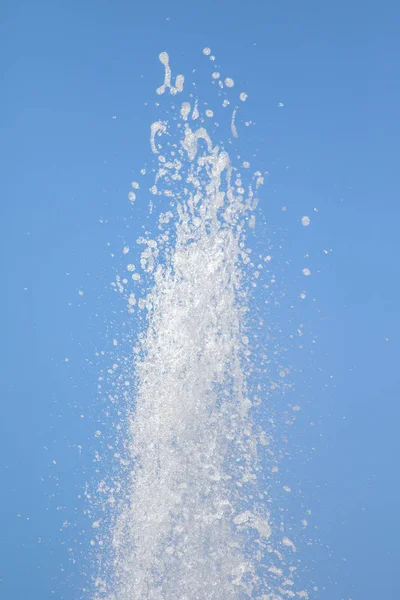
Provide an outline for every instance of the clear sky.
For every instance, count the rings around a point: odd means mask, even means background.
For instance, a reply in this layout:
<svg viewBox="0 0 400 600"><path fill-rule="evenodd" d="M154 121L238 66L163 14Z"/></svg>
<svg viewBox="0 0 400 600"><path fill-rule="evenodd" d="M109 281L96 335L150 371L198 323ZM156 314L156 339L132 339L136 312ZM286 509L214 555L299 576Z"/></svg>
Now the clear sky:
<svg viewBox="0 0 400 600"><path fill-rule="evenodd" d="M93 436L102 407L97 390L99 371L112 351L113 324L121 321L122 304L108 288L124 242L134 242L145 218L146 206L137 206L133 222L127 194L134 174L150 158L149 127L157 116L154 90L163 81L158 52L167 50L176 74L204 68L203 47L210 46L220 66L247 92L246 113L257 125L242 133L250 152L256 152L261 169L269 171L261 210L268 224L284 238L284 256L291 262L285 274L288 298L298 296L304 253L309 252L312 275L306 280L309 302L293 318L288 305L278 317L282 326L292 318L301 319L312 345L305 358L293 352L298 388L305 397L304 409L291 433L286 476L313 514L300 555L311 580L322 589L314 598L365 600L400 598L398 529L400 380L398 374L400 320L398 307L399 209L397 188L399 123L398 42L399 6L394 2L261 0L184 2L84 1L9 1L3 2L0 13L1 80L0 113L2 313L0 440L1 472L0 597L9 600L77 600L85 583L84 560L89 536L80 496L93 473ZM298 226L302 214L312 215L310 228ZM299 497L289 502L288 509L296 513Z"/></svg>

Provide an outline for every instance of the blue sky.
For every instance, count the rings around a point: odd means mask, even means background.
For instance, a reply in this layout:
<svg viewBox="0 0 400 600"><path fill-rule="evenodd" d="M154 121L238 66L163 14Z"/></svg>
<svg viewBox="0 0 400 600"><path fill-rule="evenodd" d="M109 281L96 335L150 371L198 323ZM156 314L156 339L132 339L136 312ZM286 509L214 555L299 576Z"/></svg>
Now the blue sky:
<svg viewBox="0 0 400 600"><path fill-rule="evenodd" d="M291 434L286 476L302 491L302 503L313 510L308 534L317 544L303 549L302 560L311 579L327 590L314 598L365 600L400 597L400 585L394 571L400 557L397 536L399 384L398 237L399 208L397 195L398 117L399 98L397 25L400 11L396 3L361 2L271 1L182 3L172 2L19 2L4 2L0 17L2 94L0 98L1 226L3 343L1 350L1 386L0 451L2 472L0 570L2 597L17 600L77 599L85 582L88 525L79 496L93 472L93 435L103 409L96 380L110 353L113 327L120 327L122 303L108 290L125 241L132 245L146 219L146 206L137 204L133 220L127 196L131 179L150 157L149 124L157 118L154 90L163 80L157 53L166 49L176 74L205 69L202 48L210 45L219 65L249 94L244 111L257 125L243 132L240 143L256 155L261 169L270 171L261 209L268 226L285 240L284 253L291 263L284 274L288 297L298 297L304 253L309 251L312 274L307 281L308 304L296 309L295 318L287 306L279 315L280 324L299 318L308 333L309 352L290 356L298 371L296 385L305 398L305 408ZM298 225L303 213L313 216L309 229ZM76 564L68 562L68 547L73 548ZM287 508L296 514L297 498Z"/></svg>

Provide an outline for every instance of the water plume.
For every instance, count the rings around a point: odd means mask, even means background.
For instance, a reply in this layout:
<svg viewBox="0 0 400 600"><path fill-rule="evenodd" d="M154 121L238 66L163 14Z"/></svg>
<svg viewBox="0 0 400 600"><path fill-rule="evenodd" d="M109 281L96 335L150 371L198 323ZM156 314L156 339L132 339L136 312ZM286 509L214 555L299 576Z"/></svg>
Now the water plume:
<svg viewBox="0 0 400 600"><path fill-rule="evenodd" d="M138 301L134 294L129 295L129 311L146 310L146 324L139 336L134 355L135 391L129 401L125 443L127 468L120 484L120 499L115 510L111 534L112 547L106 551L107 574L96 579L96 597L109 600L227 600L245 598L281 599L294 596L293 583L285 573L285 565L291 574L296 569L285 562L283 541L279 552L271 542L271 527L258 449L266 441L254 427L248 378L250 349L247 332L248 292L245 282L249 254L246 248L246 229L254 224L257 188L262 184L261 172L250 175L246 185L240 179L228 153L220 144L215 144L204 125L199 103L190 98L176 107L178 125L160 120L151 125L151 148L158 161L151 193L169 208L158 215L157 235L139 238L138 243L144 246L140 256L141 268L151 282L150 291ZM164 91L171 79L168 54L161 54L166 71Z"/></svg>

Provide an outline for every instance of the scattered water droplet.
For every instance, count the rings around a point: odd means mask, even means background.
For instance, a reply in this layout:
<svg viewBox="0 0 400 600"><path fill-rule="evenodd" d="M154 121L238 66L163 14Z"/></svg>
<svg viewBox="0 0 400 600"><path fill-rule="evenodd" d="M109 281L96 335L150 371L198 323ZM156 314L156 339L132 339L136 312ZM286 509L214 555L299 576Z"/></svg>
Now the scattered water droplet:
<svg viewBox="0 0 400 600"><path fill-rule="evenodd" d="M304 216L301 218L301 222L303 226L308 226L310 223L310 218L308 216Z"/></svg>

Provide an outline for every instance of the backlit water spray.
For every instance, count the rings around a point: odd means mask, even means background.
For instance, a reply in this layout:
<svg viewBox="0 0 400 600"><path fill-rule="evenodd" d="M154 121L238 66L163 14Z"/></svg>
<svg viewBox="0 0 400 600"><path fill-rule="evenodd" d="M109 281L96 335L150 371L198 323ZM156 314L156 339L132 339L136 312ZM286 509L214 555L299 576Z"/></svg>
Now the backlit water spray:
<svg viewBox="0 0 400 600"><path fill-rule="evenodd" d="M295 555L294 543L281 531L273 533L269 510L270 503L261 465L269 439L253 421L254 384L250 384L252 361L248 332L249 294L249 270L255 271L246 244L246 231L254 226L254 211L263 177L259 171L251 172L248 163L235 166L223 144L214 142L205 124L214 111L203 108L193 94L181 100L185 93L184 76L171 74L168 54L162 53L159 58L165 69L165 83L156 90L158 95L170 94L176 113L174 119L155 121L150 128L150 144L158 165L151 189L150 209L157 218L157 234L143 236L137 241L141 246L140 265L128 264L129 276L144 290L143 275L148 283L145 296L127 290L128 280L117 276L114 287L127 295L129 314L143 311L147 316L131 357L136 389L128 398L124 429L125 467L119 481L100 483L98 493L112 508L109 542L103 545L94 598L111 600L224 600L250 598L274 600L293 597L308 598L307 592L296 589L294 564L286 557ZM215 72L212 76L225 98L233 93L234 81ZM230 107L230 135L237 138L236 107ZM134 203L142 185L134 181L128 198ZM246 93L237 94L239 104L246 100Z"/></svg>

